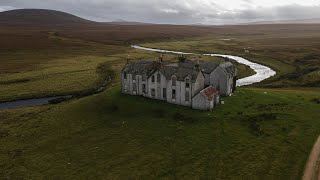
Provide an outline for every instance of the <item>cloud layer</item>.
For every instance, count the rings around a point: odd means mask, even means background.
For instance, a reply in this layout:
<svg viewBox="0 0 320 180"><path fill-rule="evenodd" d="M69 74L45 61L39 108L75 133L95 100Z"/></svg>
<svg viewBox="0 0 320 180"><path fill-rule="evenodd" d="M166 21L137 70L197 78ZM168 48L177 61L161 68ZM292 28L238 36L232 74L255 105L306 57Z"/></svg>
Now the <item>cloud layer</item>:
<svg viewBox="0 0 320 180"><path fill-rule="evenodd" d="M111 0L25 0L1 0L0 5L0 11L21 8L36 8L60 10L67 12L89 19L99 21L111 21L119 19L130 21L136 21L158 23L187 24L217 24L240 23L255 21L263 21L289 19L320 18L320 2L317 0L232 0L174 0Z"/></svg>

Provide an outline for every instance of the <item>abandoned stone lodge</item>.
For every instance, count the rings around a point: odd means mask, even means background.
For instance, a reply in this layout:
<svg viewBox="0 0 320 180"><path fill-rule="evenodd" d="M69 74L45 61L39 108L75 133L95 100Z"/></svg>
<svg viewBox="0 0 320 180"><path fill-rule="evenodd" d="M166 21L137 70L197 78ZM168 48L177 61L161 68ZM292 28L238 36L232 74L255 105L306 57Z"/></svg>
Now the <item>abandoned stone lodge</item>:
<svg viewBox="0 0 320 180"><path fill-rule="evenodd" d="M164 62L160 59L159 61L142 60L140 61L127 63L121 73L121 90L123 94L137 95L160 100L179 105L188 106L200 110L212 110L216 105L220 103L220 96L229 96L234 92L236 85L236 78L237 72L234 65L230 62L220 63L190 60L181 61L174 63Z"/></svg>

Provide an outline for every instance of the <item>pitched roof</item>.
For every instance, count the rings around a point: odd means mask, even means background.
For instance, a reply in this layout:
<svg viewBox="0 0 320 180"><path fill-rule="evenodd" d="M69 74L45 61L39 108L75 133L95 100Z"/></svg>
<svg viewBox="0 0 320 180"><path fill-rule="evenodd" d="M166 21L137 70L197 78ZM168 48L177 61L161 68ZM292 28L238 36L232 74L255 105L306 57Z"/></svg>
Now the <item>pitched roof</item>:
<svg viewBox="0 0 320 180"><path fill-rule="evenodd" d="M186 60L186 62L181 63L183 62L178 63L179 65L179 67L187 68L191 69L195 67L195 66L199 61L199 67L204 73L209 74L219 66L219 63L213 62L200 61L190 60Z"/></svg>
<svg viewBox="0 0 320 180"><path fill-rule="evenodd" d="M153 61L149 60L140 60L142 61L132 62L127 64L123 70L124 71L130 74L138 75L142 75L145 74L149 77L154 71L159 70L165 75L167 79L171 79L172 75L176 76L178 81L184 81L184 80L188 75L192 81L195 82L199 73L199 70L206 74L209 74L216 69L219 65L229 74L233 74L235 73L235 69L234 65L230 62L225 63L221 64L214 62L199 61L191 60L186 60L185 62L171 63L162 62L161 64L158 62ZM195 68L198 63L199 63L199 69Z"/></svg>
<svg viewBox="0 0 320 180"><path fill-rule="evenodd" d="M210 86L206 88L201 91L200 90L200 94L210 101L214 99L215 95L219 94L219 92L212 86Z"/></svg>
<svg viewBox="0 0 320 180"><path fill-rule="evenodd" d="M200 71L193 68L193 69L178 67L180 66L163 66L160 70L166 77L167 79L171 79L172 76L176 76L178 81L184 81L185 78L188 77L193 81L191 82L195 82L197 78Z"/></svg>
<svg viewBox="0 0 320 180"><path fill-rule="evenodd" d="M219 65L229 74L234 75L235 75L236 69L234 65L230 62L226 62Z"/></svg>
<svg viewBox="0 0 320 180"><path fill-rule="evenodd" d="M123 70L123 71L129 73L127 74L141 75L145 74L147 75L152 72L155 68L156 66L156 62L148 60L140 60L142 61L132 62L128 63Z"/></svg>

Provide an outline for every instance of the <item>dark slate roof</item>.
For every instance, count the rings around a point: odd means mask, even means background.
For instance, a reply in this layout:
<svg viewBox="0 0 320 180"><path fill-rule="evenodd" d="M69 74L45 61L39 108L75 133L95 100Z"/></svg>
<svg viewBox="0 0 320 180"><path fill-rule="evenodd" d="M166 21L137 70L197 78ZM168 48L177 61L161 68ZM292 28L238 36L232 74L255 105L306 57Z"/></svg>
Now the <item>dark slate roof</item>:
<svg viewBox="0 0 320 180"><path fill-rule="evenodd" d="M188 68L184 68L177 66L163 66L160 71L165 75L168 80L171 79L172 76L176 76L178 81L184 81L186 77L188 77L193 81L191 82L195 82L200 71L195 69L195 68L192 69Z"/></svg>
<svg viewBox="0 0 320 180"><path fill-rule="evenodd" d="M142 61L132 62L128 63L123 70L129 74L137 75L141 75L145 74L147 75L152 72L153 72L154 69L156 69L157 63L153 61L147 60L140 60Z"/></svg>
<svg viewBox="0 0 320 180"><path fill-rule="evenodd" d="M219 65L227 72L227 73L231 75L235 75L236 71L236 69L234 65L230 62L226 62Z"/></svg>
<svg viewBox="0 0 320 180"><path fill-rule="evenodd" d="M219 63L213 62L199 61L199 66L202 71L207 74L209 74L219 66ZM178 63L179 65L179 67L181 67L193 69L198 62L195 60L187 60L186 62L182 63Z"/></svg>
<svg viewBox="0 0 320 180"><path fill-rule="evenodd" d="M140 60L142 61L132 62L127 64L123 70L129 74L137 75L141 75L145 74L149 77L154 71L159 70L165 75L167 79L172 79L170 78L174 75L176 76L178 81L184 81L184 79L188 76L194 83L200 71L201 70L204 74L209 74L214 70L220 65L226 72L230 74L234 74L235 73L235 69L234 65L230 62L225 63L221 64L214 62L198 61L198 62L194 60L186 60L185 62L171 63L167 63L165 62L161 63L149 60ZM198 63L199 63L199 68L195 68Z"/></svg>

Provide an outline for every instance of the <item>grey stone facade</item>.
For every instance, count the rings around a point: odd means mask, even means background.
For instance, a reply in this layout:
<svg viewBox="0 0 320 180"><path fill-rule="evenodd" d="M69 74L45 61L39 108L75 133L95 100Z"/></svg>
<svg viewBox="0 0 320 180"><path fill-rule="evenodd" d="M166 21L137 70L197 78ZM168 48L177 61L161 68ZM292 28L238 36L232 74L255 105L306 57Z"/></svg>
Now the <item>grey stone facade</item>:
<svg viewBox="0 0 320 180"><path fill-rule="evenodd" d="M142 61L127 63L121 73L121 90L123 94L137 95L160 100L166 101L169 103L186 106L201 110L212 110L214 106L219 103L220 94L226 96L231 95L235 88L236 69L230 62L221 64L210 62L196 61L188 60L184 62L170 63L142 60Z"/></svg>

